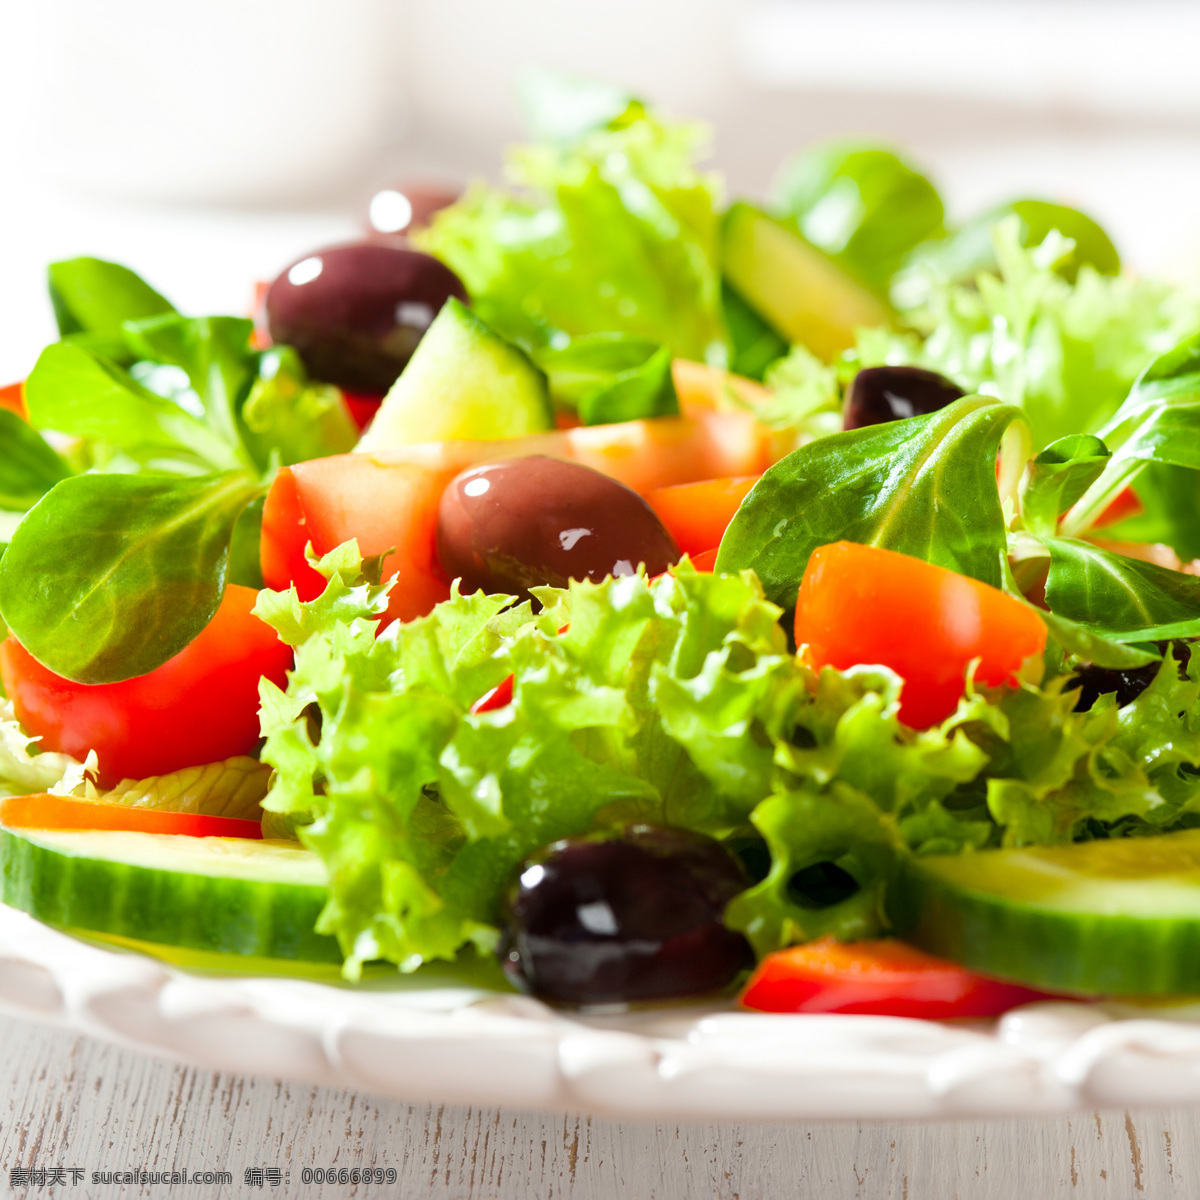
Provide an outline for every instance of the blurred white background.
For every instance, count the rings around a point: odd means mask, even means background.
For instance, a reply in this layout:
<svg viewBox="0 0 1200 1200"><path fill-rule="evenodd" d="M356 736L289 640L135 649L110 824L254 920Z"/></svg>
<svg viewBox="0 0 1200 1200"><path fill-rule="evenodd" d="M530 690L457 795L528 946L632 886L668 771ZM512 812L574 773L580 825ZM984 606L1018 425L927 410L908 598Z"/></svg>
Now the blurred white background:
<svg viewBox="0 0 1200 1200"><path fill-rule="evenodd" d="M371 191L395 180L463 181L475 174L497 174L502 147L520 135L512 81L533 64L612 79L679 114L704 118L715 128L715 158L733 193L760 195L783 156L808 142L833 135L866 135L901 144L934 176L955 215L1025 193L1083 206L1109 228L1129 263L1146 272L1200 276L1200 76L1193 59L1200 40L1200 5L1176 0L741 0L170 0L0 0L0 287L0 383L23 375L54 331L42 281L45 262L83 252L126 262L189 312L246 310L253 284L319 244L355 235Z"/></svg>

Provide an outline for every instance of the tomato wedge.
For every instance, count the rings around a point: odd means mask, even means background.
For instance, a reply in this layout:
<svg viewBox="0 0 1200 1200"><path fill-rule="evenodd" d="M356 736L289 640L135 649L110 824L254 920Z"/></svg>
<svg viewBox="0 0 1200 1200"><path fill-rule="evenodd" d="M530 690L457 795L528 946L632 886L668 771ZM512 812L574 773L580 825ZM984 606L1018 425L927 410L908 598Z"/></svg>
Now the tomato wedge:
<svg viewBox="0 0 1200 1200"><path fill-rule="evenodd" d="M716 548L746 495L761 476L736 476L699 482L669 486L645 493L644 498L674 538L681 552L693 556Z"/></svg>
<svg viewBox="0 0 1200 1200"><path fill-rule="evenodd" d="M196 837L225 837L262 839L261 824L253 820L163 811L43 793L12 797L0 798L0 825L12 828L54 830L98 830L174 834Z"/></svg>
<svg viewBox="0 0 1200 1200"><path fill-rule="evenodd" d="M813 666L844 669L859 664L882 664L903 677L899 719L912 728L925 728L951 715L964 691L967 665L978 658L975 679L992 687L1012 681L1027 660L1042 654L1046 640L1046 626L1031 607L991 586L905 554L846 541L819 547L811 556L800 585L795 616L795 636Z"/></svg>
<svg viewBox="0 0 1200 1200"><path fill-rule="evenodd" d="M12 636L0 643L0 677L25 733L40 737L42 749L61 751L81 760L93 749L98 754L101 786L110 787L124 778L145 778L252 752L260 737L258 714L260 676L284 688L293 653L271 628L252 613L258 594L253 588L229 585L215 617L191 644L153 672L117 683L90 685L64 679L37 662Z"/></svg>
<svg viewBox="0 0 1200 1200"><path fill-rule="evenodd" d="M933 1019L993 1017L1021 1004L1052 998L1047 993L983 976L957 964L927 954L901 941L887 940L840 943L828 938L767 955L755 970L741 997L742 1006L767 1012L805 1013L857 1013Z"/></svg>

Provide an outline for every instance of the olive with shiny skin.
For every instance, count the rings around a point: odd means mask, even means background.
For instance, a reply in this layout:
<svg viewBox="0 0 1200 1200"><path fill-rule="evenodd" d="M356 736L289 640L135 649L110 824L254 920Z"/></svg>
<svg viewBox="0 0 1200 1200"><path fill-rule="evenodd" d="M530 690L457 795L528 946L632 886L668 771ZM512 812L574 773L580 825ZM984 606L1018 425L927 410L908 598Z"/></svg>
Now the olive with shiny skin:
<svg viewBox="0 0 1200 1200"><path fill-rule="evenodd" d="M575 1006L672 999L717 991L731 984L755 959L746 938L722 924L725 906L750 884L737 859L713 838L683 830L636 824L616 834L571 838L552 844L523 864L503 903L501 962L512 983L546 1000Z"/></svg>
<svg viewBox="0 0 1200 1200"><path fill-rule="evenodd" d="M938 411L964 395L963 389L949 379L936 372L912 366L878 366L860 370L851 383L846 395L843 411L843 429L849 430Z"/></svg>
<svg viewBox="0 0 1200 1200"><path fill-rule="evenodd" d="M313 378L355 393L383 395L400 374L432 320L451 295L465 302L468 294L458 277L435 258L407 247L372 240L318 250L290 265L272 284L266 295L265 308L271 340L295 347Z"/></svg>
<svg viewBox="0 0 1200 1200"><path fill-rule="evenodd" d="M649 575L659 574L681 557L678 547L653 510L637 493L613 479L580 464L544 456L529 456L473 467L454 478L441 497L437 529L437 553L447 578L461 578L463 592L510 592L526 597L530 588L542 585L565 586L570 579L599 581L609 575L632 575L643 562Z"/></svg>

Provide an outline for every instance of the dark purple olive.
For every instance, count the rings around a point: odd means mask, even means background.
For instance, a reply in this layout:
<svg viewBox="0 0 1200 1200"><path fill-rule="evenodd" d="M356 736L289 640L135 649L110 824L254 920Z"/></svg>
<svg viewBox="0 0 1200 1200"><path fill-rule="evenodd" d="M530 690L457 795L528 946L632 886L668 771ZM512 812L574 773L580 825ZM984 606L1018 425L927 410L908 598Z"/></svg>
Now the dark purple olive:
<svg viewBox="0 0 1200 1200"><path fill-rule="evenodd" d="M440 563L448 578L462 578L462 591L511 592L527 597L529 588L541 585L565 586L570 579L598 581L609 575L632 575L641 562L651 576L660 573L681 557L675 541L646 502L628 487L588 467L544 456L530 456L471 468L454 478L441 497L437 530L437 550Z"/></svg>
<svg viewBox="0 0 1200 1200"><path fill-rule="evenodd" d="M364 224L369 237L407 235L428 225L436 212L454 203L460 197L460 190L441 185L413 182L401 182L375 192L368 205Z"/></svg>
<svg viewBox="0 0 1200 1200"><path fill-rule="evenodd" d="M676 998L714 992L731 984L755 959L745 938L722 924L725 905L750 884L737 859L715 840L692 832L641 825L629 827L618 836L595 836L558 841L524 863L504 902L502 964L513 984L546 1000L573 1005L591 1005Z"/></svg>
<svg viewBox="0 0 1200 1200"><path fill-rule="evenodd" d="M860 370L852 381L845 397L843 423L844 429L849 430L938 411L966 393L952 381L934 371L908 366L879 366Z"/></svg>
<svg viewBox="0 0 1200 1200"><path fill-rule="evenodd" d="M1102 695L1114 693L1118 708L1133 703L1154 680L1162 664L1156 661L1139 667L1126 669L1104 668L1089 664L1079 667L1066 687L1068 691L1077 689L1079 694L1074 712L1089 711ZM1180 679L1186 679L1191 647L1186 641L1160 644L1159 649L1166 653L1168 646L1177 663Z"/></svg>
<svg viewBox="0 0 1200 1200"><path fill-rule="evenodd" d="M405 366L430 323L451 295L465 301L468 295L457 276L435 258L405 247L377 242L363 242L319 250L293 264L276 279L267 292L265 307L271 339L295 347L313 378L357 394L385 394Z"/></svg>

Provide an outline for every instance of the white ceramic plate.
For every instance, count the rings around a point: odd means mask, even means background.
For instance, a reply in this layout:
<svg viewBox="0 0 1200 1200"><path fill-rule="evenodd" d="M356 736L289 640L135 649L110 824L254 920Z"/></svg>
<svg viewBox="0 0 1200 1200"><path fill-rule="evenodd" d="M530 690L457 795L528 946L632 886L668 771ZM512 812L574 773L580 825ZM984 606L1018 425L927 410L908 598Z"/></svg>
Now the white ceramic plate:
<svg viewBox="0 0 1200 1200"><path fill-rule="evenodd" d="M1083 1109L1200 1103L1200 1004L1156 1009L1059 1003L1027 1006L992 1024L948 1025L908 1019L858 1016L785 1016L685 1007L603 1017L571 1018L528 998L457 986L416 986L399 979L355 988L283 978L188 973L141 955L103 949L49 928L22 913L0 905L0 1007L14 1014L54 1022L137 1050L219 1070L350 1087L409 1101L496 1104L525 1109L582 1111L628 1117L719 1120L1039 1115Z"/></svg>

